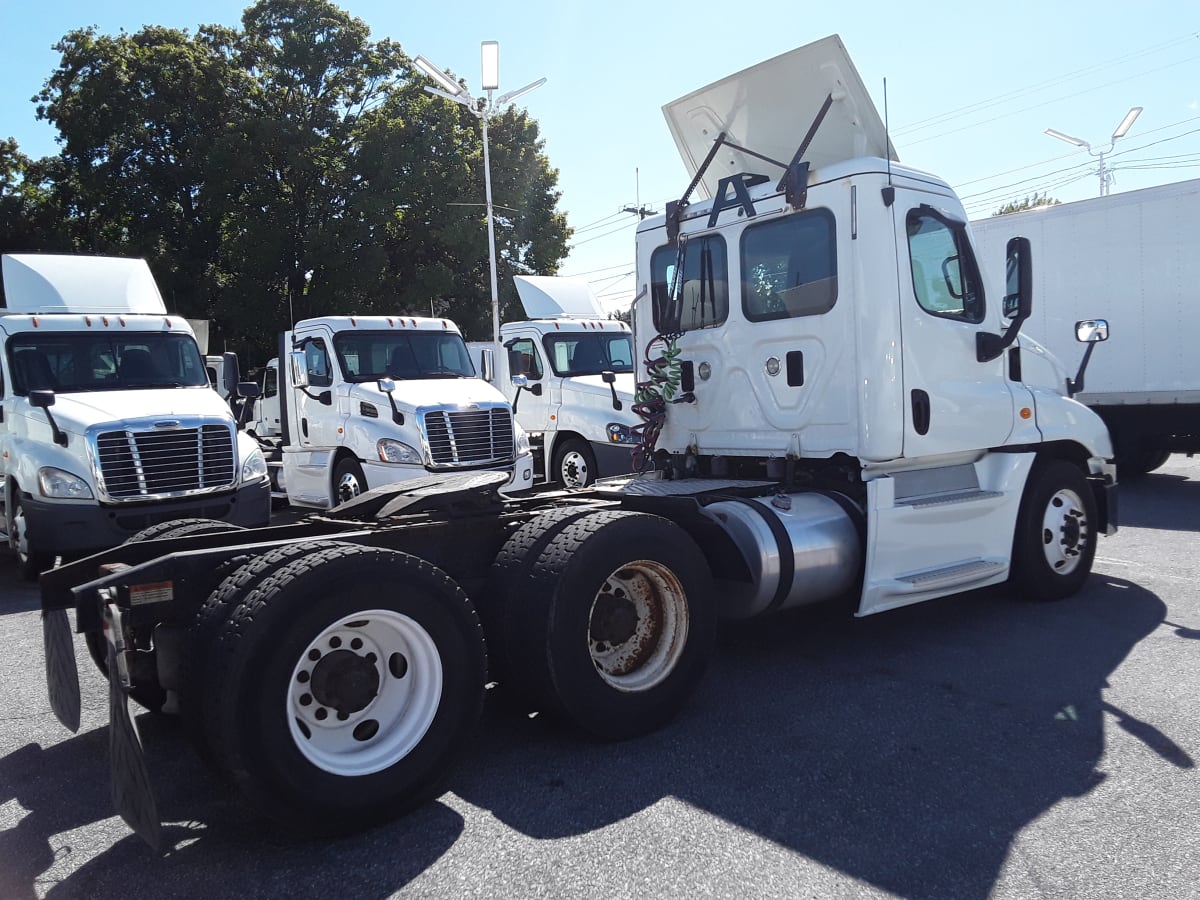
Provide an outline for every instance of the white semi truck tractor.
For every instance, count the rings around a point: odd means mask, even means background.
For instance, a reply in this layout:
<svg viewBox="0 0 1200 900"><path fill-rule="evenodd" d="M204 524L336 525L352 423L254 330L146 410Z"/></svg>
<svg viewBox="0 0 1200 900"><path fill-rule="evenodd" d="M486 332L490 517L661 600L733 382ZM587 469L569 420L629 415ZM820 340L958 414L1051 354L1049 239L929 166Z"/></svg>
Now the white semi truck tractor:
<svg viewBox="0 0 1200 900"><path fill-rule="evenodd" d="M1078 592L1090 573L1099 537L1116 529L1115 480L1109 435L1099 417L1068 396L1056 370L1021 344L1018 330L1032 308L1029 245L1018 238L1006 247L1008 282L988 281L974 251L961 202L943 179L899 165L881 122L838 37L830 37L732 76L666 106L666 117L694 181L664 215L640 223L636 244L638 292L634 313L640 476L584 488L501 498L502 473L439 476L371 491L296 525L134 542L42 577L51 702L65 724L78 724L79 693L70 671L69 608L79 630L107 633L120 814L153 844L159 837L153 794L125 697L152 687L170 692L201 749L259 808L290 823L322 830L354 830L393 816L435 794L455 752L469 742L489 680L498 682L527 706L609 741L663 727L688 700L712 651L719 622L846 598L860 616L1004 582L1015 596L1050 601ZM1104 336L1104 322L1084 322L1077 335L1092 342ZM131 646L156 664L133 666Z"/></svg>
<svg viewBox="0 0 1200 900"><path fill-rule="evenodd" d="M0 537L17 555L23 573L34 578L58 559L82 556L119 543L153 525L186 517L214 519L242 526L266 525L271 510L264 456L253 439L238 433L229 407L212 388L191 326L181 317L168 314L145 260L95 256L22 253L2 256L5 304L0 308Z"/></svg>

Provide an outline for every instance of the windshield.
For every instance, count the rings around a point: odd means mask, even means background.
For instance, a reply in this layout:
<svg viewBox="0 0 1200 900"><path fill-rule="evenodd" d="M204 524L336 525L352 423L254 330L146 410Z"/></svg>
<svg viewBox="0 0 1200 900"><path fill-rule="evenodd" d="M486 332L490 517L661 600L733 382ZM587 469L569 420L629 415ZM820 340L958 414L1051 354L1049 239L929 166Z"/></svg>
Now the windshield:
<svg viewBox="0 0 1200 900"><path fill-rule="evenodd" d="M399 380L438 378L468 378L476 376L462 336L455 332L411 331L406 333L391 331L356 331L335 335L334 348L346 381L354 383L372 382L384 378Z"/></svg>
<svg viewBox="0 0 1200 900"><path fill-rule="evenodd" d="M560 376L595 375L608 370L616 373L633 371L632 338L628 333L579 333L573 334L557 333L544 337L544 346L555 373Z"/></svg>
<svg viewBox="0 0 1200 900"><path fill-rule="evenodd" d="M15 335L8 343L7 352L13 379L13 393L24 396L31 390L47 389L62 393L209 385L207 374L194 337L186 334L159 332L106 333L39 332Z"/></svg>

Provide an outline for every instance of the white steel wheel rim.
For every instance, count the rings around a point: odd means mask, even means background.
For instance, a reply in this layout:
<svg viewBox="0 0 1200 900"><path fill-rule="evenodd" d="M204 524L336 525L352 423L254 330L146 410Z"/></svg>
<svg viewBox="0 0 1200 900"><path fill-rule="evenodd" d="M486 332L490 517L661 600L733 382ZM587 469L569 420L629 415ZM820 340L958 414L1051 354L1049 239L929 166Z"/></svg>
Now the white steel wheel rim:
<svg viewBox="0 0 1200 900"><path fill-rule="evenodd" d="M362 776L381 771L407 756L425 736L437 713L442 698L443 664L435 642L426 629L408 616L390 610L374 609L353 613L327 626L307 645L291 674L286 699L290 735L301 754L314 766L338 776Z"/></svg>
<svg viewBox="0 0 1200 900"><path fill-rule="evenodd" d="M359 480L355 474L351 472L347 472L342 475L337 486L337 493L338 499L342 502L352 499L358 496L362 493L362 486Z"/></svg>
<svg viewBox="0 0 1200 900"><path fill-rule="evenodd" d="M1047 503L1042 522L1041 541L1046 561L1053 572L1062 575L1070 575L1080 566L1091 535L1085 509L1081 497L1075 491L1063 488L1056 492Z"/></svg>
<svg viewBox="0 0 1200 900"><path fill-rule="evenodd" d="M19 561L23 564L29 562L31 555L27 533L27 524L23 507L18 503L14 511L13 524L17 539L17 554Z"/></svg>
<svg viewBox="0 0 1200 900"><path fill-rule="evenodd" d="M678 664L686 646L689 619L686 594L678 578L669 568L655 561L640 560L631 562L610 574L593 600L589 614L587 636L591 658L601 679L610 686L625 693L649 690L668 677Z"/></svg>
<svg viewBox="0 0 1200 900"><path fill-rule="evenodd" d="M571 450L564 454L560 467L560 473L564 486L571 487L586 487L588 480L588 467L586 458L579 451Z"/></svg>

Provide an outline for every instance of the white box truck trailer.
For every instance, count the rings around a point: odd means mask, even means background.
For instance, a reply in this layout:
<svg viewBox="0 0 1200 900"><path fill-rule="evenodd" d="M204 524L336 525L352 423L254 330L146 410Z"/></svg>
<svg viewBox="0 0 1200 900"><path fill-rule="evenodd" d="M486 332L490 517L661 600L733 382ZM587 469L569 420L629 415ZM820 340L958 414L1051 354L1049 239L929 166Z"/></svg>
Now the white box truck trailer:
<svg viewBox="0 0 1200 900"><path fill-rule="evenodd" d="M168 315L147 264L140 259L42 254L5 254L2 259L5 307L0 309L0 497L5 543L17 553L23 571L30 577L52 565L56 557L81 556L119 543L151 525L184 517L201 517L247 526L266 525L271 502L264 456L252 438L238 434L229 408L210 386L193 331L182 317Z"/></svg>
<svg viewBox="0 0 1200 900"><path fill-rule="evenodd" d="M631 329L623 321L608 319L585 279L553 276L514 276L514 280L528 320L502 324L500 346L487 342L473 342L469 346L484 378L496 385L513 405L517 420L529 435L537 475L567 487L586 487L598 478L631 473L631 453L641 419L634 412L634 362ZM482 363L482 353L490 350L495 363L490 367Z"/></svg>
<svg viewBox="0 0 1200 900"><path fill-rule="evenodd" d="M970 223L982 258L995 265L1008 239L1019 234L1030 240L1037 263L1034 270L1035 312L1025 329L1070 368L1080 352L1071 339L1075 319L1100 315L1113 326L1113 338L1093 360L1076 398L1096 412L1109 425L1122 478L1136 477L1160 466L1171 453L1200 451L1200 368L1191 337L1200 329L1200 179L978 220Z"/></svg>
<svg viewBox="0 0 1200 900"><path fill-rule="evenodd" d="M683 706L704 671L721 617L752 617L839 597L854 598L859 616L1007 581L1022 598L1057 599L1078 591L1090 572L1099 536L1116 529L1110 437L1102 421L1034 363L1023 367L1017 333L1030 312L1031 262L1026 241L1010 242L1008 284L987 277L976 258L962 204L945 181L895 162L880 119L836 35L749 69L665 107L688 166L713 199L679 202L638 228L634 337L643 419L636 451L656 464L651 477L503 499L496 492L504 473L442 476L370 491L333 511L287 527L129 544L42 577L51 704L64 723L78 725L79 702L66 609L74 607L78 629L108 633L118 810L151 844L158 840L158 815L124 694L158 687L174 692L203 749L256 806L295 825L352 830L395 815L433 794L455 751L468 743L489 681L497 681L528 706L609 740L660 728ZM157 665L132 667L128 645L151 631ZM1100 324L1080 329L1093 341L1104 333Z"/></svg>

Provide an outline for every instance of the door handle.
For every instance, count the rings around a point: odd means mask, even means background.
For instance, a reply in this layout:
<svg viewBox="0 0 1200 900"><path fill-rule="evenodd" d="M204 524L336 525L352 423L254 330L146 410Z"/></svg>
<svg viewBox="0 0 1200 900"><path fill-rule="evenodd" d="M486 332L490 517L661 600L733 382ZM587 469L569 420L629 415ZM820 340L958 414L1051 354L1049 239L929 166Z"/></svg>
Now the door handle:
<svg viewBox="0 0 1200 900"><path fill-rule="evenodd" d="M924 390L914 389L911 394L912 417L914 430L920 435L926 435L930 426L931 408L929 396Z"/></svg>

